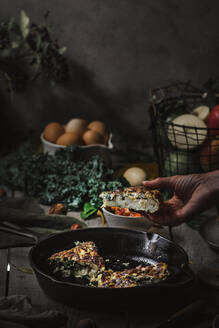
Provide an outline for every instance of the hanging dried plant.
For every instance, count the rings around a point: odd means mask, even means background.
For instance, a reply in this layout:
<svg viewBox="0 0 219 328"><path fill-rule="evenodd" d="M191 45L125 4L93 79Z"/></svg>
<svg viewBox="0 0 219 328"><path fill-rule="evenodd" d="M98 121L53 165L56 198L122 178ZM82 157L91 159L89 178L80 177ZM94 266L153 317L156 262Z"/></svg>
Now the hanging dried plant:
<svg viewBox="0 0 219 328"><path fill-rule="evenodd" d="M57 40L52 39L46 23L39 25L32 23L31 25L29 18L24 11L21 11L20 22L16 23L13 17L9 21L0 23L0 77L6 84L9 91L11 92L24 90L27 85L36 80L39 76L44 75L52 82L60 83L69 79L69 72L67 62L64 56L66 49L65 47L59 47ZM46 14L44 19L47 19L48 14Z"/></svg>

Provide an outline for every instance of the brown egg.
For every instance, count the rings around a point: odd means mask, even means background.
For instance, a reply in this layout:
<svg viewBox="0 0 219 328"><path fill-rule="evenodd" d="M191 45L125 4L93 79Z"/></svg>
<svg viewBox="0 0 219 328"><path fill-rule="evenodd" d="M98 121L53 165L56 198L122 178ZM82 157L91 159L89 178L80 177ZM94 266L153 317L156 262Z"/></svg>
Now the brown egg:
<svg viewBox="0 0 219 328"><path fill-rule="evenodd" d="M91 130L95 131L99 133L104 137L104 140L105 142L108 137L108 132L106 127L104 123L100 121L92 121L92 122L88 124L87 128Z"/></svg>
<svg viewBox="0 0 219 328"><path fill-rule="evenodd" d="M66 124L65 129L66 132L73 132L78 134L81 135L85 132L87 126L87 122L83 119L76 118L72 119Z"/></svg>
<svg viewBox="0 0 219 328"><path fill-rule="evenodd" d="M63 134L65 131L63 126L59 123L55 122L50 122L45 128L43 132L43 135L46 140L50 142L55 143L59 136Z"/></svg>
<svg viewBox="0 0 219 328"><path fill-rule="evenodd" d="M97 144L102 144L104 143L104 139L102 135L96 131L91 130L87 130L83 135L82 138L84 142L86 145Z"/></svg>
<svg viewBox="0 0 219 328"><path fill-rule="evenodd" d="M67 146L68 145L81 145L82 143L81 136L76 133L71 132L67 132L63 134L57 139L56 144L61 145Z"/></svg>

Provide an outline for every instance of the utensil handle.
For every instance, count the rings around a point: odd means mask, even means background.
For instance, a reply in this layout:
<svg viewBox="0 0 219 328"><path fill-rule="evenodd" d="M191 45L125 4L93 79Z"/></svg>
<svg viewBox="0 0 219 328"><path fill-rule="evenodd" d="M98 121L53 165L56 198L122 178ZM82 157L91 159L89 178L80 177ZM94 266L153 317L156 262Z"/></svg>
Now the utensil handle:
<svg viewBox="0 0 219 328"><path fill-rule="evenodd" d="M11 250L12 249L8 248L7 255L6 273L5 288L5 297L8 297L9 289L10 273L10 262L11 254Z"/></svg>
<svg viewBox="0 0 219 328"><path fill-rule="evenodd" d="M174 242L173 233L173 229L172 231L173 227L169 225L168 227L170 240L173 242Z"/></svg>

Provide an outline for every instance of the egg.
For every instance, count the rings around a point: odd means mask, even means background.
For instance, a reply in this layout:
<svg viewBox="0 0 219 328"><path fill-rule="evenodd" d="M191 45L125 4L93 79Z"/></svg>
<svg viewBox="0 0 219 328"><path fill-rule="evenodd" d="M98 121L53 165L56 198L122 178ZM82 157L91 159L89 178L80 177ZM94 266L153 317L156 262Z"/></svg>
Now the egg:
<svg viewBox="0 0 219 328"><path fill-rule="evenodd" d="M75 118L73 118L66 124L65 129L66 132L73 132L78 134L81 135L85 132L87 126L87 122L83 119Z"/></svg>
<svg viewBox="0 0 219 328"><path fill-rule="evenodd" d="M87 128L93 131L95 131L102 135L104 137L104 141L106 142L108 137L108 132L106 127L104 123L100 121L92 121L92 122L88 124Z"/></svg>
<svg viewBox="0 0 219 328"><path fill-rule="evenodd" d="M82 143L81 136L79 134L71 132L67 132L63 134L57 139L56 144L61 145L67 146L68 145L81 145Z"/></svg>
<svg viewBox="0 0 219 328"><path fill-rule="evenodd" d="M102 135L96 131L91 130L87 130L83 135L82 138L84 142L86 145L97 144L102 144L104 143L104 139Z"/></svg>
<svg viewBox="0 0 219 328"><path fill-rule="evenodd" d="M59 123L55 122L50 122L45 128L43 132L43 135L46 140L50 142L55 143L59 136L63 134L65 131L63 126Z"/></svg>
<svg viewBox="0 0 219 328"><path fill-rule="evenodd" d="M143 169L139 167L130 167L132 168L128 168L123 174L123 175L130 184L132 186L138 186L142 184L142 180L143 181L147 178L147 174L144 169Z"/></svg>

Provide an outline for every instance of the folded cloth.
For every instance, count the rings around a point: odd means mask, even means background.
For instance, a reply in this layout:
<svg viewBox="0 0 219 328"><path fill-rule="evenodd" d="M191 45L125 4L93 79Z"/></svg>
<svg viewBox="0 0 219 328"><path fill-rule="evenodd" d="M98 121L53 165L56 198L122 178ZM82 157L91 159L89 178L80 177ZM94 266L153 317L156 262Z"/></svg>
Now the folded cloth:
<svg viewBox="0 0 219 328"><path fill-rule="evenodd" d="M16 247L31 246L35 244L35 240L30 238L17 235L16 235L12 233L0 231L0 249L3 249L12 247Z"/></svg>
<svg viewBox="0 0 219 328"><path fill-rule="evenodd" d="M27 328L29 327L25 325L25 326L21 324L10 322L12 321L4 321L0 320L0 327L3 328Z"/></svg>
<svg viewBox="0 0 219 328"><path fill-rule="evenodd" d="M51 310L40 312L33 308L30 300L27 296L23 295L12 295L12 296L0 298L0 328L6 327L15 328L46 328L50 327L57 328L65 326L67 322L67 316L61 312L55 310ZM4 322L5 326L1 323Z"/></svg>
<svg viewBox="0 0 219 328"><path fill-rule="evenodd" d="M33 231L38 232L43 236L67 230L67 232L74 223L79 224L83 227L86 227L87 225L84 221L77 218L71 215L62 215L56 214L48 215L41 207L37 199L26 197L19 198L8 198L0 201L0 221L6 221L18 225L22 225ZM0 229L0 249L3 249L11 247L18 247L29 246L34 245L36 241L34 239L21 236L11 233L1 231L1 226Z"/></svg>

